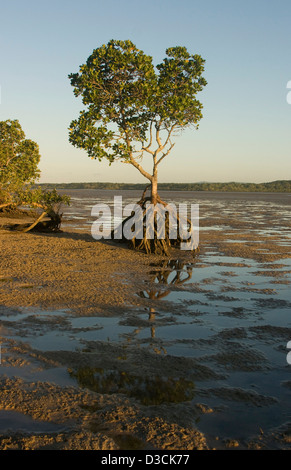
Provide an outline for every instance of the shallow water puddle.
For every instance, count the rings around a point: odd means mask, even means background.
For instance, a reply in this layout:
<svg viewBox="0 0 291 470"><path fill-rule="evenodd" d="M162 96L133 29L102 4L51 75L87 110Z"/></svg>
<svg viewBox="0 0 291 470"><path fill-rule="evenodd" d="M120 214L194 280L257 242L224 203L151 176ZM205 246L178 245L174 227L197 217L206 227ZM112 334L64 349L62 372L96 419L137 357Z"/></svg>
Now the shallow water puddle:
<svg viewBox="0 0 291 470"><path fill-rule="evenodd" d="M15 411L9 410L0 410L0 432L3 433L19 432L24 433L55 433L60 432L64 430L64 426L59 425L45 421L36 420L27 415Z"/></svg>

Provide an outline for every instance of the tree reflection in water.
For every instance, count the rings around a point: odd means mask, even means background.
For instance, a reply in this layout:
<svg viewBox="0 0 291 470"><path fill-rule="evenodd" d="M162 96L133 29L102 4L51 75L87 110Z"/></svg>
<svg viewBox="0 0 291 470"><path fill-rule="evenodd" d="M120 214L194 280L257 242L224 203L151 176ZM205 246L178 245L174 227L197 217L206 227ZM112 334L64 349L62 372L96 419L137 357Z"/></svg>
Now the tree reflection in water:
<svg viewBox="0 0 291 470"><path fill-rule="evenodd" d="M193 266L184 263L179 260L167 260L157 264L151 264L157 269L151 270L150 275L151 287L142 291L137 294L143 298L147 298L153 300L158 300L167 296L171 291L171 289L158 289L152 285L181 285L188 281L192 278L192 274Z"/></svg>
<svg viewBox="0 0 291 470"><path fill-rule="evenodd" d="M159 300L165 298L171 293L171 289L163 289L155 286L160 285L179 286L190 280L192 277L193 266L189 264L186 264L180 260L174 260L168 260L155 264L151 264L156 268L150 272L150 287L142 291L138 292L138 296L145 299L154 300ZM158 313L154 307L149 307L149 321L154 322L156 318L156 314ZM151 327L151 338L155 338L155 326L154 323ZM141 330L137 330L134 332L138 333ZM164 352L164 348L162 348Z"/></svg>

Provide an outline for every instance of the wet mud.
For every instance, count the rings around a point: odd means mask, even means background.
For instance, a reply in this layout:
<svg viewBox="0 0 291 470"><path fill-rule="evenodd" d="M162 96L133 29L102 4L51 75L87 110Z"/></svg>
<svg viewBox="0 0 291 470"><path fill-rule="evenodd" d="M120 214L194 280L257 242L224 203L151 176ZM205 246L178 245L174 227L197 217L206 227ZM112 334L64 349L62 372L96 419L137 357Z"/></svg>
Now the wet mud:
<svg viewBox="0 0 291 470"><path fill-rule="evenodd" d="M5 231L0 232L1 255L0 290L1 294L0 317L1 364L0 409L0 449L185 449L289 449L291 435L290 380L291 365L287 361L287 344L291 339L291 293L290 206L287 200L263 201L258 194L246 200L203 197L200 202L200 253L193 258L189 253L174 249L170 258L151 257L131 251L112 242L98 242L91 237L89 211L93 196L73 198L73 204L64 218L63 234L18 234ZM84 206L88 206L88 215L84 214Z"/></svg>

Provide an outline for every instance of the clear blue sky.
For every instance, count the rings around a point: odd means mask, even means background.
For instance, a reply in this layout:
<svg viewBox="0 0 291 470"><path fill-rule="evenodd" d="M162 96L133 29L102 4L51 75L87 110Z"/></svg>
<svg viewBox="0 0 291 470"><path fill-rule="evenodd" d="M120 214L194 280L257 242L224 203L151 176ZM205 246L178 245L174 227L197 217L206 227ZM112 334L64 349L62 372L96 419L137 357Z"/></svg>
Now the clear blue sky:
<svg viewBox="0 0 291 470"><path fill-rule="evenodd" d="M0 79L1 91L0 120L18 119L28 138L38 142L42 156L41 160L42 182L99 181L138 182L144 181L136 170L120 163L110 166L89 159L85 152L74 148L68 141L68 129L70 122L78 116L83 104L74 95L67 74L77 71L94 49L112 39L130 39L157 63L163 59L166 48L178 45L186 46L190 53L200 53L206 61L205 77L209 83L199 98L204 106L203 118L198 131L187 131L177 139L175 149L160 167L160 182L228 181L260 182L291 178L291 105L287 103L287 82L291 80L291 0L198 0L103 0L25 0L1 1L0 51Z"/></svg>

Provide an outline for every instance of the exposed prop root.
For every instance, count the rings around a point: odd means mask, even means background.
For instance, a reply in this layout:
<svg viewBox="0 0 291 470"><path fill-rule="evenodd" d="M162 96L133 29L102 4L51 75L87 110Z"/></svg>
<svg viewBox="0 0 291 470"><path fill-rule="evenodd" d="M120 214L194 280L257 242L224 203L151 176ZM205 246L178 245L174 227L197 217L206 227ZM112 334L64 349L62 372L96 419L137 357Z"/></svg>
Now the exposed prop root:
<svg viewBox="0 0 291 470"><path fill-rule="evenodd" d="M185 248L196 254L199 250L198 245L195 245L192 240L181 238L179 232L180 224L184 223L184 231L191 232L192 228L192 222L188 218L182 222L179 215L175 212L171 214L171 220L168 208L165 210L167 203L161 200L159 195L157 199L158 203L156 206L146 204L150 202L150 198L145 196L148 186L144 192L141 199L137 204L142 208L142 220L138 219L139 232L136 228L136 226L133 222L131 228L132 236L124 236L124 228L133 220L134 212L121 223L121 227L112 231L111 235L113 239L118 239L119 242L128 244L130 248L150 254L169 256L171 247L176 247L181 245L181 243L189 244L189 248ZM174 223L176 227L176 235L174 238L170 225ZM159 224L159 217L164 222ZM119 232L119 237L114 236ZM149 216L150 209L152 211ZM155 211L152 210L155 206ZM148 223L150 218L150 225Z"/></svg>
<svg viewBox="0 0 291 470"><path fill-rule="evenodd" d="M147 197L145 196L147 191L151 186L151 184L148 184L143 192L142 196L140 200L137 204L141 205L139 206L144 206L146 202L150 202L151 201L151 197ZM157 195L157 203L162 204L162 205L167 206L167 203L162 200L161 199L159 195Z"/></svg>

